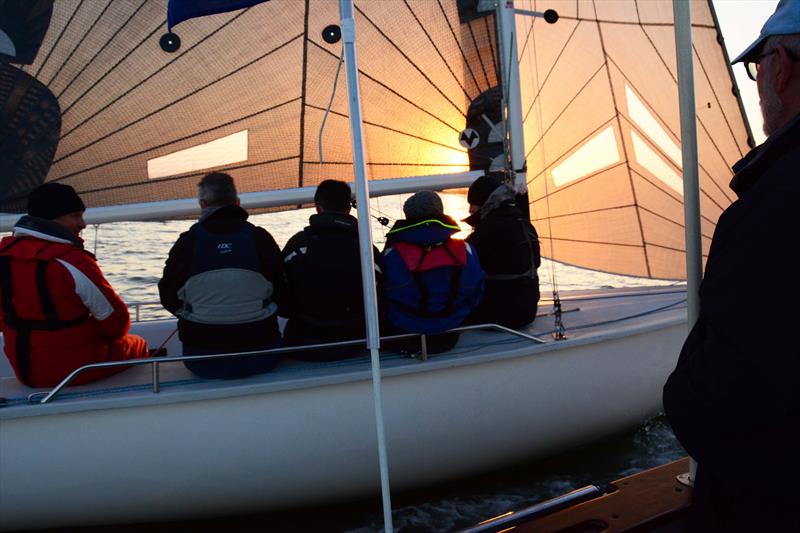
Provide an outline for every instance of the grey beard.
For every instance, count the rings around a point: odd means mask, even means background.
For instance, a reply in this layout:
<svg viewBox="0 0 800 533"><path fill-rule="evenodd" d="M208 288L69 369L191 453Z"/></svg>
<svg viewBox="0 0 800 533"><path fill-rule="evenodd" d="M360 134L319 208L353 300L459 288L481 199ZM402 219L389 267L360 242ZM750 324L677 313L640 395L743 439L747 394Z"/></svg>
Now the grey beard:
<svg viewBox="0 0 800 533"><path fill-rule="evenodd" d="M767 87L764 94L759 101L763 119L763 132L768 137L782 126L783 108L782 103L775 92L771 87Z"/></svg>

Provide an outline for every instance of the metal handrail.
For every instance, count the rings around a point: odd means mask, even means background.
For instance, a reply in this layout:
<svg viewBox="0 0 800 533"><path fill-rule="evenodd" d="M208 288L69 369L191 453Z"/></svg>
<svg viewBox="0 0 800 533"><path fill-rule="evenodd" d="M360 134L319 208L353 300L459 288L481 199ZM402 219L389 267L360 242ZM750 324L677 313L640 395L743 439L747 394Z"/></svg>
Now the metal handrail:
<svg viewBox="0 0 800 533"><path fill-rule="evenodd" d="M154 393L160 393L160 377L159 368L161 363L174 363L186 361L211 360L237 357L258 356L272 354L280 354L334 347L355 346L366 343L366 339L357 339L353 340L283 347L264 350L191 356L169 356L95 363L82 366L72 372L48 393L43 391L32 393L28 396L28 402L43 404L48 403L78 375L93 369L131 366L152 365L152 388ZM498 324L476 324L451 329L434 335L439 335L456 332L491 328L511 334L543 345L546 341L536 336L527 334ZM426 346L425 340L426 334L410 333L380 337L381 341L386 341L408 338L421 337L423 349ZM427 350L423 350L420 360L427 360Z"/></svg>
<svg viewBox="0 0 800 533"><path fill-rule="evenodd" d="M134 314L135 318L133 320L134 323L141 322L141 308L145 306L161 306L161 302L136 301L131 302L125 302L126 306L134 309Z"/></svg>

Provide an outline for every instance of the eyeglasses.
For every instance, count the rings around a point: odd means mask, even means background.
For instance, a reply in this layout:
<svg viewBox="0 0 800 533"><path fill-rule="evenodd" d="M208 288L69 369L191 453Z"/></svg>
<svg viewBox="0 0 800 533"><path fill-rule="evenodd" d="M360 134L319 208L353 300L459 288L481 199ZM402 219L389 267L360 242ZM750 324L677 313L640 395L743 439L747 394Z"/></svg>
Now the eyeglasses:
<svg viewBox="0 0 800 533"><path fill-rule="evenodd" d="M775 48L770 51L759 55L752 59L744 62L744 65L749 78L754 81L756 81L760 63L764 58L777 52L777 48ZM784 48L789 58L794 62L798 61L798 57L791 51Z"/></svg>
<svg viewBox="0 0 800 533"><path fill-rule="evenodd" d="M764 58L775 53L778 49L774 49L770 51L759 55L752 59L745 62L744 65L749 78L753 81L757 81L757 75L760 67L760 61Z"/></svg>

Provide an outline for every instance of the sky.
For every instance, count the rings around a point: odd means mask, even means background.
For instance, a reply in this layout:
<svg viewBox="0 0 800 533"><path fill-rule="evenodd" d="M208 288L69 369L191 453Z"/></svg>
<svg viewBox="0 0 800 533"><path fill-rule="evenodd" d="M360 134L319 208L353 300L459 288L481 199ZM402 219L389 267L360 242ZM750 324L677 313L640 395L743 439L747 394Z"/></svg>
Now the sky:
<svg viewBox="0 0 800 533"><path fill-rule="evenodd" d="M713 2L730 59L735 58L757 38L764 23L774 11L778 0L714 0ZM762 120L758 103L758 97L756 83L750 80L741 64L735 64L733 70L753 133L755 141L760 144L765 138L762 129Z"/></svg>

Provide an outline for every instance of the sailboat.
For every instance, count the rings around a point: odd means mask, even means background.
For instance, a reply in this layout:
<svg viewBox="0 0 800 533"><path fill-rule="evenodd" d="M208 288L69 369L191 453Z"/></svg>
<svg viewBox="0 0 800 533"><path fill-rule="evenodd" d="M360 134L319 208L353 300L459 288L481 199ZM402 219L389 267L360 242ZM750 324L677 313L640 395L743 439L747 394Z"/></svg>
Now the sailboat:
<svg viewBox="0 0 800 533"><path fill-rule="evenodd" d="M244 207L268 208L309 203L315 183L328 178L355 180L360 150L352 139L353 91L337 74L346 47L333 36L339 31L358 46L358 61L348 63L360 85L359 101L370 194L464 187L489 168L505 168L528 203L546 256L601 271L673 280L684 275L677 90L669 2L539 2L429 1L355 2L352 20L341 28L335 2L272 0L244 9L185 20L168 33L166 1L96 2L36 0L3 30L1 97L11 118L1 134L20 149L5 152L0 230L7 231L19 215L27 192L44 180L72 184L88 204L87 222L161 219L195 214L194 188L199 176L215 167L234 173ZM0 381L0 529L10 529L150 521L261 511L364 496L379 489L378 445L383 438L372 412L370 360L365 357L329 364L285 364L272 373L234 381L198 380L171 358L147 361L100 383L46 391L30 390L15 381L7 367ZM520 333L489 326L466 331L453 351L428 358L385 353L380 357L386 452L393 491L425 485L543 455L629 427L660 408L660 387L674 364L686 329L685 290L675 288L606 290L554 294L555 323L540 319ZM704 73L696 79L703 242L705 250L717 216L732 199L725 188L730 166L751 144L709 1L694 0L695 61ZM137 322L133 331L180 354L171 320Z"/></svg>

